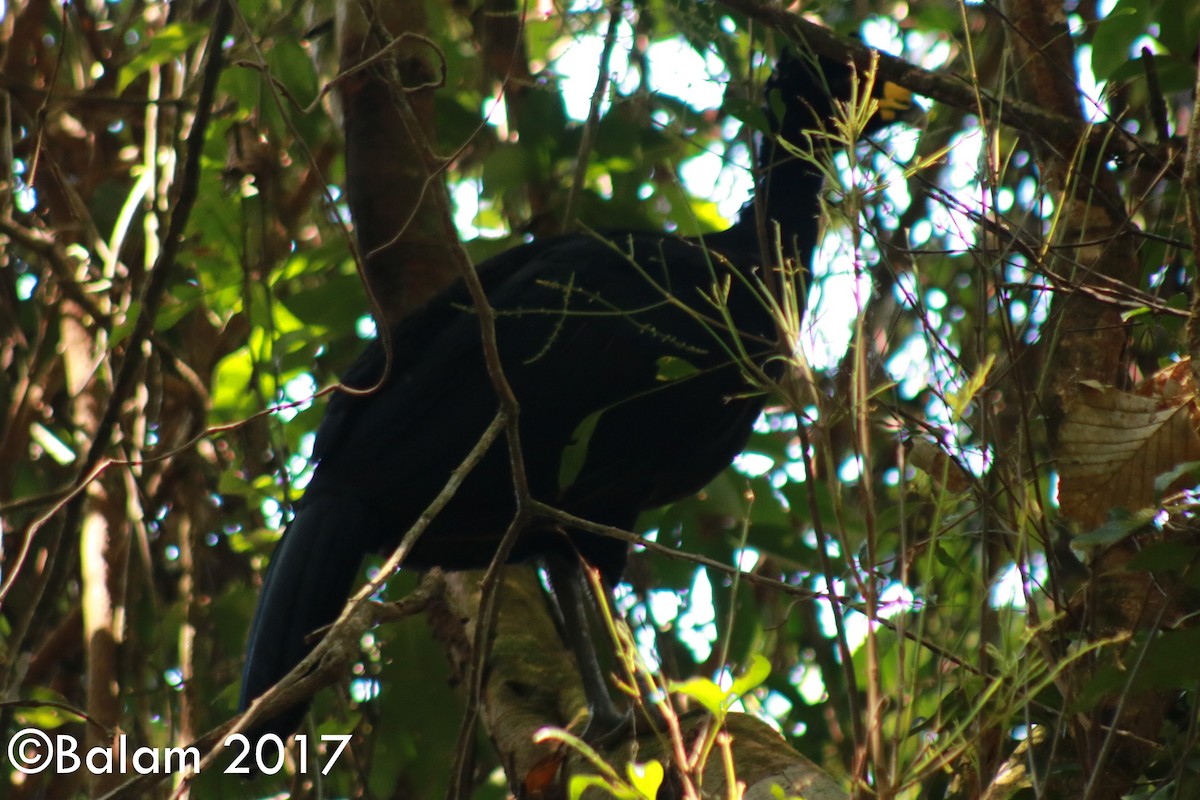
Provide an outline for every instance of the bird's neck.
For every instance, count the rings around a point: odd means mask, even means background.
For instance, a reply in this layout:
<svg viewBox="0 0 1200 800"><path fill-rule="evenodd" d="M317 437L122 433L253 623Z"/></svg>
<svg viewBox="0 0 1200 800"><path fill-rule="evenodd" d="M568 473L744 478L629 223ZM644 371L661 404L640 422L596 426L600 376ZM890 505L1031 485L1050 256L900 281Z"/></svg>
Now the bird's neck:
<svg viewBox="0 0 1200 800"><path fill-rule="evenodd" d="M737 220L726 232L705 238L717 249L723 247L762 254L760 243L768 248L766 262L774 263L777 243L782 245L784 257L798 256L805 267L809 267L817 238L820 209L820 197L823 175L812 163L796 156L769 138L760 145L755 193L741 210ZM765 234L765 239L760 239L760 231Z"/></svg>

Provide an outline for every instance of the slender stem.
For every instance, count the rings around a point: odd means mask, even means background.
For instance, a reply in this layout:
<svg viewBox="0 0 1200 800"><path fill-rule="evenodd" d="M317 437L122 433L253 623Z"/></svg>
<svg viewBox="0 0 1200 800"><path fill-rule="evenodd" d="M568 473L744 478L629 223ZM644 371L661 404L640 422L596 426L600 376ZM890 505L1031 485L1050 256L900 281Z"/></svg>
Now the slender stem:
<svg viewBox="0 0 1200 800"><path fill-rule="evenodd" d="M608 87L612 53L621 19L622 0L613 0L609 10L610 15L608 27L605 35L596 84L590 103L588 116L582 132L582 136L563 217L563 228L569 230L573 225L584 186L590 153L600 117L600 109Z"/></svg>

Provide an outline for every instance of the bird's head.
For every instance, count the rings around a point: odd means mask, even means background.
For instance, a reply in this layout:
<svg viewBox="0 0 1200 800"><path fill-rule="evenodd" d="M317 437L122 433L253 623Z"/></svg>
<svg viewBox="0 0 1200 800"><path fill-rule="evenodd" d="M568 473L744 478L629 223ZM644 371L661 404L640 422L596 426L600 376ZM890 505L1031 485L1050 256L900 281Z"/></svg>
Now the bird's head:
<svg viewBox="0 0 1200 800"><path fill-rule="evenodd" d="M766 87L768 116L773 130L785 140L798 141L805 132L834 129L836 120L867 113L869 100L875 100L870 116L861 122L861 135L867 136L898 121L911 118L915 109L911 92L895 83L873 76L849 63L810 54L786 51L779 59Z"/></svg>

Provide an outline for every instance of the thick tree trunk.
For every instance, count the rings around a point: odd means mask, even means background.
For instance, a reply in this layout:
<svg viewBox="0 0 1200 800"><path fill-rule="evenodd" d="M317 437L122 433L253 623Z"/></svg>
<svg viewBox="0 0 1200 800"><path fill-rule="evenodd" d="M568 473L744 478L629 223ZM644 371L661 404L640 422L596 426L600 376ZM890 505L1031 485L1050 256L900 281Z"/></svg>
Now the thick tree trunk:
<svg viewBox="0 0 1200 800"><path fill-rule="evenodd" d="M339 66L342 76L339 86L346 142L346 187L360 254L372 300L382 312L384 323L392 323L419 307L458 276L453 266L461 255L438 157L434 154L433 92L445 81L438 51L426 37L424 4L419 0L389 0L377 3L338 3ZM374 15L369 20L363 11L367 7Z"/></svg>
<svg viewBox="0 0 1200 800"><path fill-rule="evenodd" d="M1074 445L1063 424L1081 404L1084 382L1122 390L1130 383L1127 347L1129 330L1118 307L1080 290L1109 278L1136 287L1141 269L1136 250L1136 228L1130 220L1114 176L1098 154L1077 137L1050 130L1037 141L1039 168L1059 212L1051 243L1049 273L1062 277L1041 342L1047 371L1040 397L1053 454L1061 460ZM1116 694L1072 721L1071 747L1085 770L1068 779L1062 769L1054 771L1047 795L1087 797L1091 800L1115 800L1127 792L1154 754L1164 711L1163 697L1150 693ZM1073 42L1061 0L1009 0L1005 8L1013 27L1009 32L1023 100L1058 114L1083 120ZM1135 536L1094 556L1088 597L1073 601L1093 640L1143 633L1162 620L1163 599L1150 572L1127 572L1123 566L1142 545ZM1067 695L1080 693L1095 674L1096 661L1087 657L1076 661L1066 674ZM1062 514L1071 520L1073 511L1064 502ZM1074 519L1086 529L1095 523Z"/></svg>

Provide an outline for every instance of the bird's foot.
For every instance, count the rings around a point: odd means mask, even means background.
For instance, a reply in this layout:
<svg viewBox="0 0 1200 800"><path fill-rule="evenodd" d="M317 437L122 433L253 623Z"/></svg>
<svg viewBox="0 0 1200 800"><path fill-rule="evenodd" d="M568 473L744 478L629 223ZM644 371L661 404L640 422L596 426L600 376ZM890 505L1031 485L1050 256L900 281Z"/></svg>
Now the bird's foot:
<svg viewBox="0 0 1200 800"><path fill-rule="evenodd" d="M588 722L580 736L582 740L591 746L606 749L634 736L636 732L636 722L633 708L628 708L623 712L618 711L613 705L608 708L599 710L592 706Z"/></svg>

